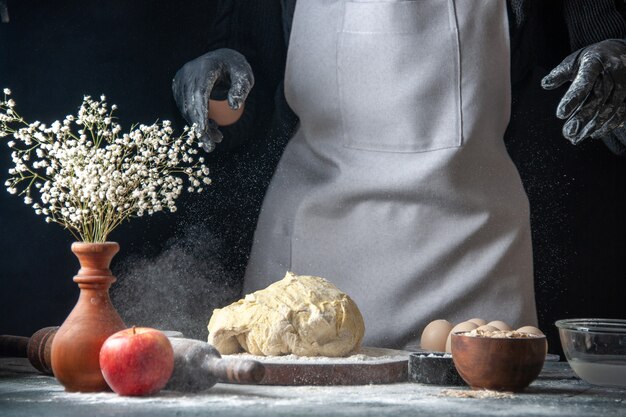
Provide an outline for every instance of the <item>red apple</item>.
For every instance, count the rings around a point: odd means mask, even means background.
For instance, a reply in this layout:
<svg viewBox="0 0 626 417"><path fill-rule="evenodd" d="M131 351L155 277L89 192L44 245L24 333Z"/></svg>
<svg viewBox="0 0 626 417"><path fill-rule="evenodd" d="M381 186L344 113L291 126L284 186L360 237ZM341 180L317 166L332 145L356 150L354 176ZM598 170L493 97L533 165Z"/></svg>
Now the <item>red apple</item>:
<svg viewBox="0 0 626 417"><path fill-rule="evenodd" d="M100 367L105 380L112 390L120 395L131 396L151 395L162 389L168 381L172 373L174 365L174 355L171 343L165 334L153 328L141 327L134 327L117 332L110 336L101 347L99 358Z"/></svg>

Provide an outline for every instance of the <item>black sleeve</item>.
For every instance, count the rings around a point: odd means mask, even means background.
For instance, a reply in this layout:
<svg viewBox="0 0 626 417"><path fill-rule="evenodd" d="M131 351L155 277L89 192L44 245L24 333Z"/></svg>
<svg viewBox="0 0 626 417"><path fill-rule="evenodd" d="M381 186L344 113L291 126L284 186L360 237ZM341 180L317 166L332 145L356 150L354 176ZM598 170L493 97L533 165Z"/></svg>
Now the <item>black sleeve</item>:
<svg viewBox="0 0 626 417"><path fill-rule="evenodd" d="M568 30L571 50L575 51L581 48L607 39L616 38L626 38L626 21L621 14L615 0L566 0L564 3L564 15Z"/></svg>
<svg viewBox="0 0 626 417"><path fill-rule="evenodd" d="M511 72L511 83L514 88L519 88L529 76L535 63L535 51L533 47L536 21L533 18L535 14L535 3L523 0L509 0L507 3L507 9L509 24Z"/></svg>
<svg viewBox="0 0 626 417"><path fill-rule="evenodd" d="M251 141L263 137L271 122L274 110L274 97L284 75L286 48L283 32L280 0L220 0L213 21L209 23L211 27L207 47L207 51L223 48L233 49L245 56L252 68L255 79L255 84L246 101L243 114L239 121L231 125L220 128L224 136L224 141L218 145L217 149L228 150L239 148Z"/></svg>

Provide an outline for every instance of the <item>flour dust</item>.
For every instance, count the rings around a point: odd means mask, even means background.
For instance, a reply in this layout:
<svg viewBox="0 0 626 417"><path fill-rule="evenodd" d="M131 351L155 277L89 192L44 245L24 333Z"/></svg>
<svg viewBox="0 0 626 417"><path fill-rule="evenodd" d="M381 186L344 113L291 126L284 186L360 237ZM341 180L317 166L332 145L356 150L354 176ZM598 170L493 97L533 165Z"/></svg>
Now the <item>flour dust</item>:
<svg viewBox="0 0 626 417"><path fill-rule="evenodd" d="M209 232L202 224L189 225L176 237L171 239L160 254L154 257L130 256L114 271L119 281L111 288L111 296L114 304L127 325L146 326L166 330L176 330L182 332L185 337L206 340L208 333L206 327L213 310L228 304L239 296L239 287L230 276L219 256L221 241Z"/></svg>

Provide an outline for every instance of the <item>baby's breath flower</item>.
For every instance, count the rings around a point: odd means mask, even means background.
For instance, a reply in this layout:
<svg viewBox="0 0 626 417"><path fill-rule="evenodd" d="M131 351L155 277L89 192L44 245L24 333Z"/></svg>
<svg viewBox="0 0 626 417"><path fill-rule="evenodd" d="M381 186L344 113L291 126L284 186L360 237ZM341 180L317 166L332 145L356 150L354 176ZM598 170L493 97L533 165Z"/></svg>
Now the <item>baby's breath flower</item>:
<svg viewBox="0 0 626 417"><path fill-rule="evenodd" d="M4 88L3 91L5 95L11 95L11 90L8 88Z"/></svg>
<svg viewBox="0 0 626 417"><path fill-rule="evenodd" d="M56 222L69 229L79 239L86 241L104 241L109 233L124 220L166 210L176 212L175 202L185 188L183 178L188 180L188 192L201 192L200 184L211 184L204 158L197 158L195 131L185 126L182 136L175 137L169 121L139 126L126 133L122 133L122 127L114 121L112 114L118 107L113 104L108 111L106 98L103 94L98 102L86 95L76 115L67 115L62 122L54 121L49 127L38 121L28 124L9 108L9 101L0 102L0 136L14 136L7 144L14 150L11 155L14 167L9 169L10 178L4 185L11 194L25 195L24 202L32 206L36 214L44 214L46 223Z"/></svg>

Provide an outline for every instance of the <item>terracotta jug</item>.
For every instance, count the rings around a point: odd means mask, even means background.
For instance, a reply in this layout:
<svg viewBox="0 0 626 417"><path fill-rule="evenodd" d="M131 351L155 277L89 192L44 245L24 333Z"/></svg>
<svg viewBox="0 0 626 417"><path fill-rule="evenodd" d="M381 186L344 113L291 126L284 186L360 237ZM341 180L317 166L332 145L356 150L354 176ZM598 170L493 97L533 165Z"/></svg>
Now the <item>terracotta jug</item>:
<svg viewBox="0 0 626 417"><path fill-rule="evenodd" d="M112 334L127 327L112 305L109 295L109 286L116 281L109 268L111 260L119 250L119 244L112 242L96 243L74 242L71 248L73 253L78 257L81 267L74 279L81 291L77 303L54 337L51 350L52 371L59 382L70 392L97 392L109 390L100 370L99 361L99 351L104 341Z"/></svg>

